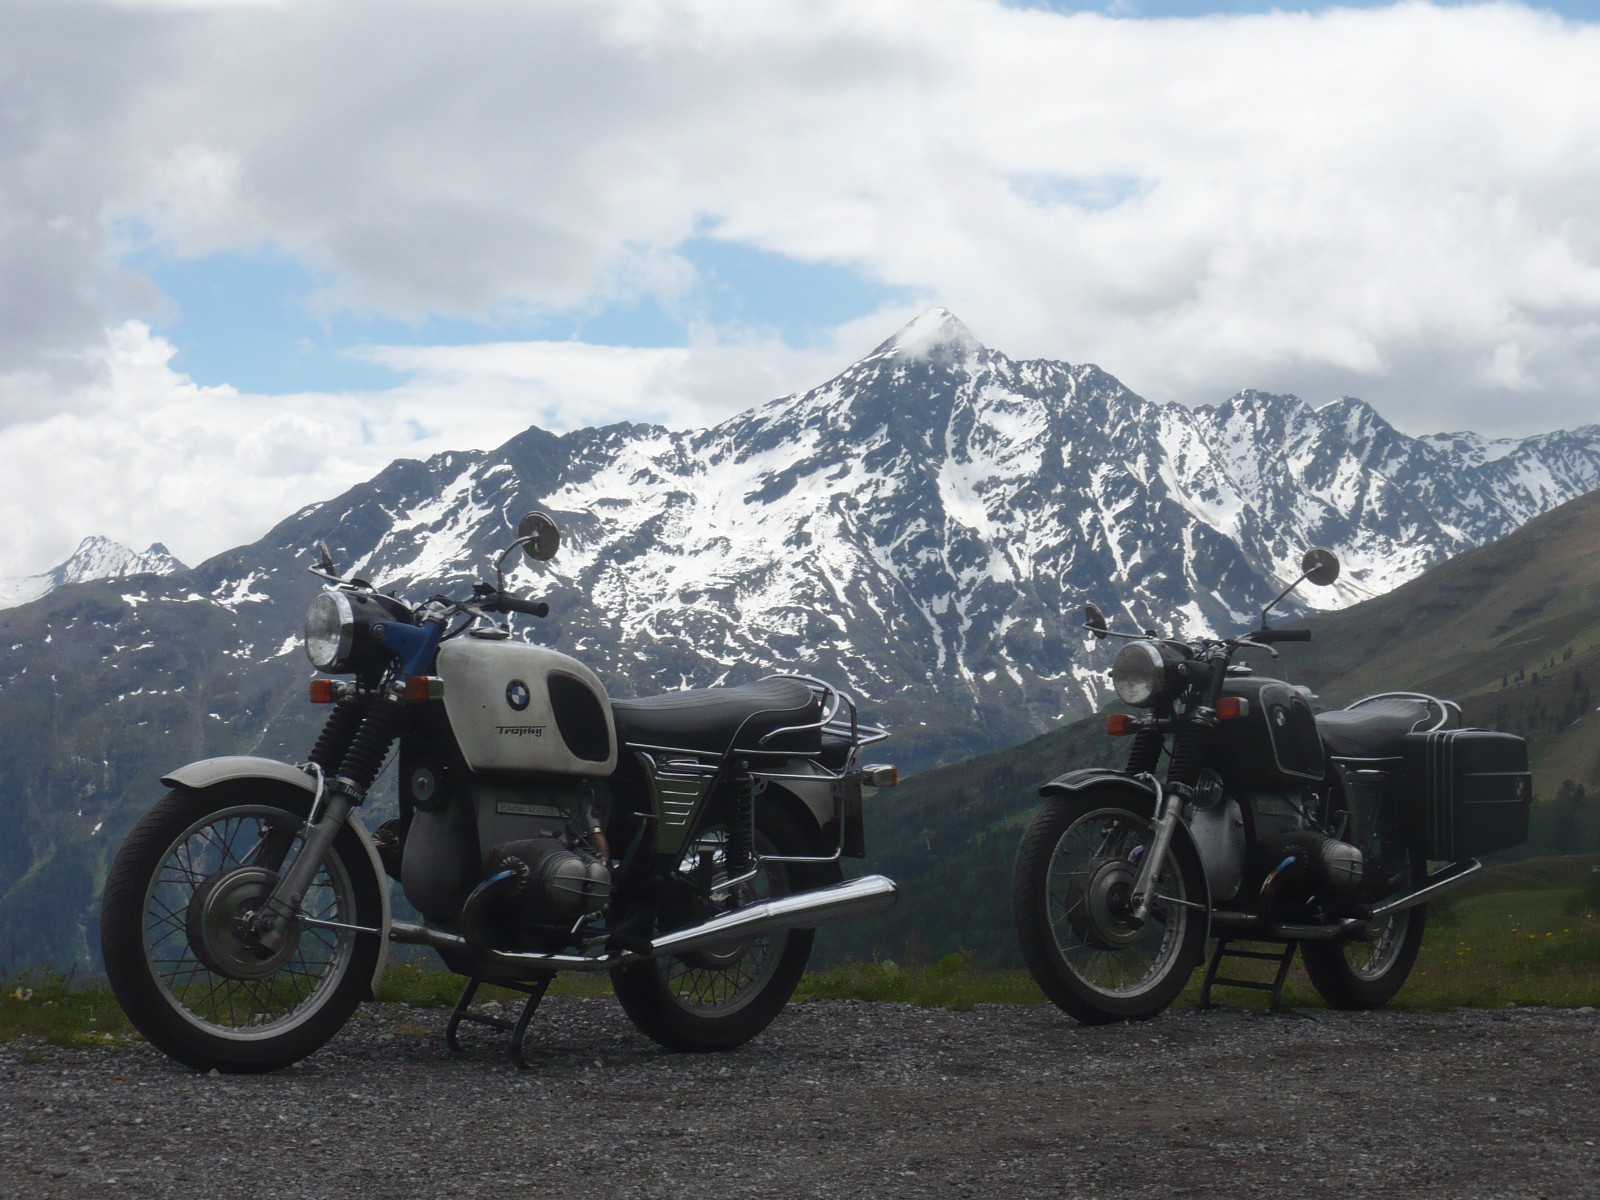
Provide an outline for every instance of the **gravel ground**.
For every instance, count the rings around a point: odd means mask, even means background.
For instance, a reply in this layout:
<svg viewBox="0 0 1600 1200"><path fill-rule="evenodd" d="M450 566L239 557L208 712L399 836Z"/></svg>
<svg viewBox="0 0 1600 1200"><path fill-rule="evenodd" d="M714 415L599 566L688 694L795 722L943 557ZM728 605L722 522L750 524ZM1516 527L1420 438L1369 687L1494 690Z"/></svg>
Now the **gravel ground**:
<svg viewBox="0 0 1600 1200"><path fill-rule="evenodd" d="M1600 1016L1593 1009L1273 1015L1236 1009L1172 1011L1147 1024L1081 1027L1050 1007L987 1006L965 1013L885 1003L819 1002L791 1006L763 1036L732 1055L669 1055L635 1033L611 999L551 998L537 1016L527 1044L532 1069L520 1072L503 1056L491 1030L467 1027L468 1054L453 1057L443 1047L445 1012L370 1004L322 1053L269 1077L205 1076L175 1065L142 1044L66 1050L23 1041L0 1045L0 1195L23 1197L490 1197L967 1197L1592 1197L1600 1193Z"/></svg>

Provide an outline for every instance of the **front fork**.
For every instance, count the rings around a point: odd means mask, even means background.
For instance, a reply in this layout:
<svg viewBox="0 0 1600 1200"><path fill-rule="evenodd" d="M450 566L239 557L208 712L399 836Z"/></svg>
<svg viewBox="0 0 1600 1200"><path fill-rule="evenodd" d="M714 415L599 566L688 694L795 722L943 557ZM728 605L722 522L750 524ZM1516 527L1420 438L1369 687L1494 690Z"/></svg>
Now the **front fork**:
<svg viewBox="0 0 1600 1200"><path fill-rule="evenodd" d="M332 796L305 830L300 850L254 919L255 940L267 957L276 954L288 940L305 894L332 845L333 841L355 807L347 796L341 793Z"/></svg>
<svg viewBox="0 0 1600 1200"><path fill-rule="evenodd" d="M279 877L279 881L252 921L252 932L261 952L268 957L279 952L292 936L304 896L331 849L333 841L373 785L401 728L404 700L394 686L371 704L343 752L337 773L330 779L325 776L322 762L312 759L318 774L318 787L303 835L300 850ZM329 730L342 719L337 710L328 721ZM326 736L318 741L318 752L325 749Z"/></svg>
<svg viewBox="0 0 1600 1200"><path fill-rule="evenodd" d="M1169 850L1181 815L1183 801L1179 791L1166 789L1152 773L1135 777L1150 786L1156 796L1153 838L1141 863L1132 890L1133 918L1141 923L1148 918L1155 896L1156 879L1162 862Z"/></svg>
<svg viewBox="0 0 1600 1200"><path fill-rule="evenodd" d="M1133 919L1141 922L1147 919L1156 896L1155 889L1160 866L1170 848L1186 799L1199 775L1200 766L1211 739L1216 719L1212 709L1207 705L1192 712L1176 732L1165 785L1154 775L1155 756L1147 753L1149 747L1136 745L1134 756L1145 770L1134 777L1151 788L1155 797L1153 836L1134 882L1131 898Z"/></svg>

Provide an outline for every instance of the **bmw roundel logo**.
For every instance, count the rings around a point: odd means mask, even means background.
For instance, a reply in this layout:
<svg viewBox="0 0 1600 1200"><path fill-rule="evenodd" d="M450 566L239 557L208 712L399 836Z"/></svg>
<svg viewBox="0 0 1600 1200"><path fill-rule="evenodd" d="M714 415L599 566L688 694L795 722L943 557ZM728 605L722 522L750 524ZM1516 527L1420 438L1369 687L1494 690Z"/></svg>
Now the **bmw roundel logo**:
<svg viewBox="0 0 1600 1200"><path fill-rule="evenodd" d="M513 680L508 685L505 693L507 702L514 711L521 712L527 709L531 700L531 693L527 684L520 680Z"/></svg>

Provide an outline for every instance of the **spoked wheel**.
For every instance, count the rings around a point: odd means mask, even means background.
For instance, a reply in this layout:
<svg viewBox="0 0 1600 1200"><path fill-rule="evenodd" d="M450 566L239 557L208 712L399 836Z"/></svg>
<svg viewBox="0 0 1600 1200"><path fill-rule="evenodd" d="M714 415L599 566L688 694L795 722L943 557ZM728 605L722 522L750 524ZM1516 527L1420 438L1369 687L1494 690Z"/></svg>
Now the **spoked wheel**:
<svg viewBox="0 0 1600 1200"><path fill-rule="evenodd" d="M1372 925L1357 936L1333 942L1304 942L1301 949L1306 972L1316 990L1331 1007L1354 1010L1382 1007L1399 992L1414 966L1425 930L1427 911L1425 904L1392 915ZM1420 884L1426 876L1426 862L1417 851L1401 850L1396 868L1388 874L1387 888L1398 891L1407 881Z"/></svg>
<svg viewBox="0 0 1600 1200"><path fill-rule="evenodd" d="M619 1003L642 1032L670 1050L715 1051L736 1048L765 1029L788 1002L804 971L814 941L814 929L789 929L756 936L742 941L615 968L610 974ZM762 863L753 878L735 885L725 905L730 909L820 886L817 869L806 864ZM720 824L706 828L686 850L679 871L706 889L727 879L727 827ZM758 807L755 844L758 854L807 855L815 853L800 823L783 809L769 805Z"/></svg>
<svg viewBox="0 0 1600 1200"><path fill-rule="evenodd" d="M353 830L342 829L308 889L283 945L269 951L252 939L250 920L277 884L278 869L297 852L310 798L284 787L246 780L196 792L179 789L168 794L135 826L116 857L106 883L102 909L102 951L112 991L136 1028L158 1048L191 1067L236 1072L276 1070L311 1053L333 1036L355 1009L370 984L381 948L379 935L341 927L377 928L381 921L381 898L370 861Z"/></svg>
<svg viewBox="0 0 1600 1200"><path fill-rule="evenodd" d="M1149 1017L1161 1012L1178 995L1200 957L1205 936L1205 885L1201 867L1187 841L1175 837L1156 876L1156 898L1142 922L1134 915L1133 886L1152 837L1152 820L1125 807L1118 797L1092 794L1048 802L1030 825L1020 846L1013 877L1013 915L1024 959L1038 985L1063 1011L1088 1024Z"/></svg>

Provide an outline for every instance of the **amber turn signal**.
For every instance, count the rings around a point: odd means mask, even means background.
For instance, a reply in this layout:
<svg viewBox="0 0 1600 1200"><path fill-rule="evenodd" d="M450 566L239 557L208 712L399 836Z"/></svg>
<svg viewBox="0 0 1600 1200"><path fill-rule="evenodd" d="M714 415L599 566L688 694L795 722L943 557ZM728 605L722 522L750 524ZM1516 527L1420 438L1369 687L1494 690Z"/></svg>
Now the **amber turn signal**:
<svg viewBox="0 0 1600 1200"><path fill-rule="evenodd" d="M310 680L309 689L310 702L314 704L329 704L335 702L335 681L328 678L314 678Z"/></svg>
<svg viewBox="0 0 1600 1200"><path fill-rule="evenodd" d="M1106 732L1109 736L1117 737L1131 735L1134 731L1134 720L1129 714L1114 714L1107 717Z"/></svg>
<svg viewBox="0 0 1600 1200"><path fill-rule="evenodd" d="M1248 715L1249 711L1249 705L1246 699L1235 696L1225 696L1218 699L1215 706L1216 717L1220 720L1236 719Z"/></svg>
<svg viewBox="0 0 1600 1200"><path fill-rule="evenodd" d="M404 699L409 702L422 702L443 697L443 681L438 677L416 675L405 678Z"/></svg>

